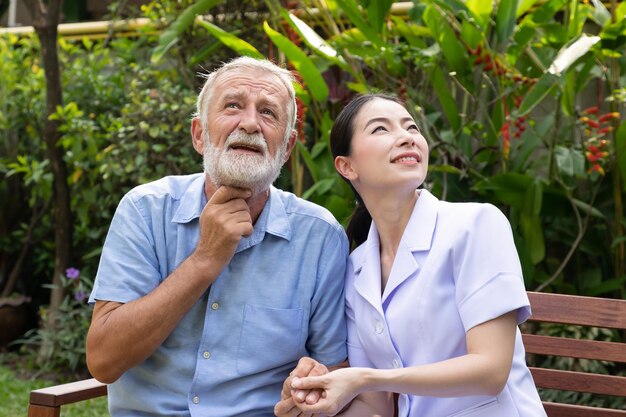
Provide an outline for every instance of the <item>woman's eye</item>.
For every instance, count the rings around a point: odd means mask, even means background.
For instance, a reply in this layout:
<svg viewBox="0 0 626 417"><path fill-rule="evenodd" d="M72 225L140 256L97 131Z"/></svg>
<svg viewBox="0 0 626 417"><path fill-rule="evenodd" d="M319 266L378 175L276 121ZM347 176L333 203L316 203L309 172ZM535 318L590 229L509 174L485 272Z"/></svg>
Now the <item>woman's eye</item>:
<svg viewBox="0 0 626 417"><path fill-rule="evenodd" d="M375 128L374 128L372 132L373 133L375 133L379 131L386 131L386 128L383 126L379 126Z"/></svg>
<svg viewBox="0 0 626 417"><path fill-rule="evenodd" d="M418 132L420 132L420 131L417 125L413 124L414 125L410 125L407 129L408 130L414 130Z"/></svg>

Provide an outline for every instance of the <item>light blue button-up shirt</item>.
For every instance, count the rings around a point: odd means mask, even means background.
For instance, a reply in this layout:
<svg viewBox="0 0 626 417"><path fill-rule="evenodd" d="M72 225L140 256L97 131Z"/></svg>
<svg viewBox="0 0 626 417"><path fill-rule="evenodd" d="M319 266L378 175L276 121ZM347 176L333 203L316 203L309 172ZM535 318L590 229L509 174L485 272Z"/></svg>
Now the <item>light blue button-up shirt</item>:
<svg viewBox="0 0 626 417"><path fill-rule="evenodd" d="M129 370L117 381L109 386L109 408L113 417L132 416L273 416L273 407L279 399L282 383L301 357L310 356L327 365L338 363L346 359L343 280L348 252L348 243L342 228L327 210L272 187L269 199L255 225L252 235L241 240L232 260L208 290L184 317L164 343L143 363ZM204 173L186 176L172 176L135 188L121 200L107 236L90 302L105 300L125 303L148 294L175 270L195 249L199 236L199 217L206 202Z"/></svg>

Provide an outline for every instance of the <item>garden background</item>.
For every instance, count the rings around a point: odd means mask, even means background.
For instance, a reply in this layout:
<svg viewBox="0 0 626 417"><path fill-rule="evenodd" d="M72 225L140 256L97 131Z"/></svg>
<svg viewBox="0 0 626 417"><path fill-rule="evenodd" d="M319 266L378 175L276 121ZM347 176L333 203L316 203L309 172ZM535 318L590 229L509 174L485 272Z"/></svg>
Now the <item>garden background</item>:
<svg viewBox="0 0 626 417"><path fill-rule="evenodd" d="M491 202L501 208L511 223L528 290L623 298L626 279L626 221L623 213L626 182L626 3L614 1L534 0L489 1L475 0L417 0L405 2L367 0L166 0L132 7L125 1L114 2L109 9L111 29L101 37L59 37L40 28L34 34L0 34L0 305L21 305L29 315L22 331L2 352L0 415L12 415L25 411L27 389L54 381L84 377L84 339L92 311L86 303L108 226L119 199L134 186L167 175L200 172L201 160L190 144L189 125L202 79L198 75L237 55L267 57L295 71L303 86L298 89L299 143L276 185L329 208L345 225L354 203L349 187L336 175L328 145L330 126L341 107L354 93L384 90L406 101L430 145L430 172L425 185L443 200ZM56 104L50 107L50 46L58 52L60 91L55 93ZM553 326L544 332L571 333L580 338L620 338L618 334L600 331L576 335L577 329ZM5 389L15 376L39 379ZM610 401L578 395L581 403ZM607 363L606 372L625 372ZM584 369L587 363L563 364Z"/></svg>

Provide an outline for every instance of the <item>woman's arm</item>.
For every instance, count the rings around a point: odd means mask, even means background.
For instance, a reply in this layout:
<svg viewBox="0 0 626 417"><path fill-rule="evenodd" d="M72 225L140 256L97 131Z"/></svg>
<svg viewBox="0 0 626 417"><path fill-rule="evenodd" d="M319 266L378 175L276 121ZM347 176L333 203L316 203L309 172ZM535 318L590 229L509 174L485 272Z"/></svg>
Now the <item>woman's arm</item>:
<svg viewBox="0 0 626 417"><path fill-rule="evenodd" d="M512 362L517 324L515 310L497 318L476 326L468 331L466 335L467 351L466 355L427 365L397 369L348 368L335 371L323 376L317 377L293 379L292 386L298 389L322 388L326 394L315 404L298 403L298 407L305 412L320 411L330 415L335 415L358 394L366 392L384 391L423 396L446 397L477 395L497 395L503 388L508 378Z"/></svg>

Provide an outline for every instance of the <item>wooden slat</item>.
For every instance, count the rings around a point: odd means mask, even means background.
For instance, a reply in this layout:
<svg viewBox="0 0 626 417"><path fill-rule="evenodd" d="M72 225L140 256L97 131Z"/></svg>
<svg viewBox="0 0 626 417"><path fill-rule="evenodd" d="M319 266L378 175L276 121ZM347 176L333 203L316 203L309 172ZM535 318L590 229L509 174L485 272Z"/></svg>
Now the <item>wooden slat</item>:
<svg viewBox="0 0 626 417"><path fill-rule="evenodd" d="M528 291L528 294L532 309L532 317L528 320L601 327L620 329L626 329L626 300L608 299L593 297L540 293Z"/></svg>
<svg viewBox="0 0 626 417"><path fill-rule="evenodd" d="M626 417L626 410L615 410L603 408L598 408L575 405L547 402L543 402L544 407L549 417Z"/></svg>
<svg viewBox="0 0 626 417"><path fill-rule="evenodd" d="M28 417L60 417L60 407L53 407L36 405L30 404L28 410Z"/></svg>
<svg viewBox="0 0 626 417"><path fill-rule="evenodd" d="M567 371L530 367L536 386L544 388L573 391L616 396L626 396L626 377L570 371Z"/></svg>
<svg viewBox="0 0 626 417"><path fill-rule="evenodd" d="M561 356L597 360L603 360L615 362L622 362L626 363L626 346L622 343L586 340L571 339L560 337L527 334L523 334L522 336L526 352L536 354Z"/></svg>
<svg viewBox="0 0 626 417"><path fill-rule="evenodd" d="M92 379L69 383L42 389L31 391L30 396L30 404L37 405L54 407L81 401L107 395L107 386L104 384L92 378Z"/></svg>

